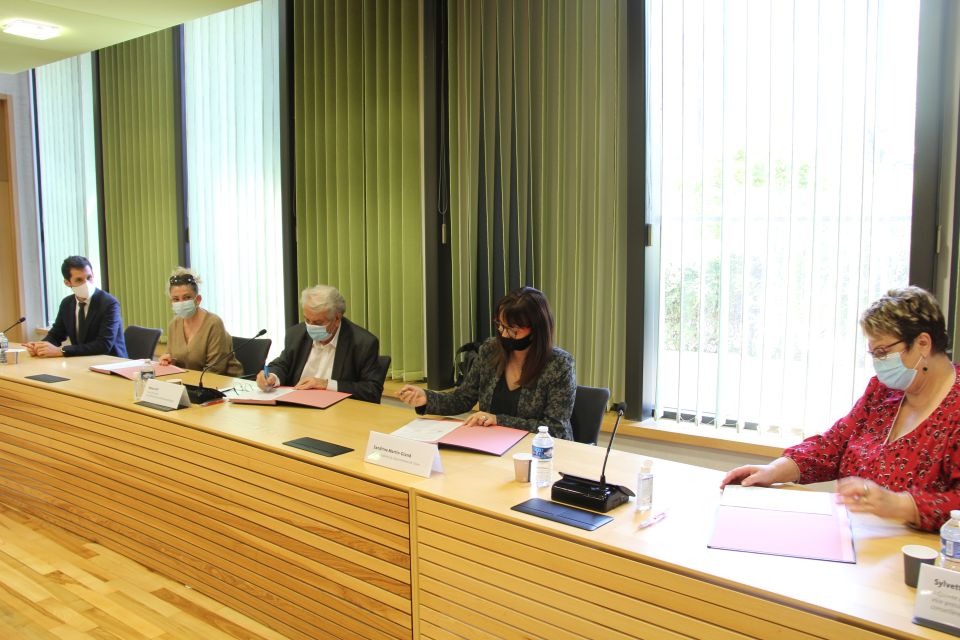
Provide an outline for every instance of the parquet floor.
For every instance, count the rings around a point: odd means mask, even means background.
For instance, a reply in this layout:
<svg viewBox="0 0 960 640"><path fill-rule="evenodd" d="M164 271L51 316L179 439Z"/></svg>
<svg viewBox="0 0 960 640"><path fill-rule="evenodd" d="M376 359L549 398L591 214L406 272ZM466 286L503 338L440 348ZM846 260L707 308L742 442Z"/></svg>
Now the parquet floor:
<svg viewBox="0 0 960 640"><path fill-rule="evenodd" d="M219 639L282 640L283 636L240 613L115 553L55 526L0 504L0 636L3 640L68 639L131 640L145 638L161 640Z"/></svg>

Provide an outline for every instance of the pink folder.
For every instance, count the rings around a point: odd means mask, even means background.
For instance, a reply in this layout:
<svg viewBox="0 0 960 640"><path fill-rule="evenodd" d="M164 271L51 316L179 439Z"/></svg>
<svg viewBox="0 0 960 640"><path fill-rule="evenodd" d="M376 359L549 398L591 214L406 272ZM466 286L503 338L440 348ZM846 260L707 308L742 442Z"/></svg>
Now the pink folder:
<svg viewBox="0 0 960 640"><path fill-rule="evenodd" d="M266 405L289 404L306 406L314 408L325 409L350 396L350 393L339 392L319 389L311 389L307 390L295 390L273 399L262 400L258 399L230 398L231 402L237 404L253 404ZM278 387L282 390L287 387Z"/></svg>
<svg viewBox="0 0 960 640"><path fill-rule="evenodd" d="M146 365L135 365L130 367L118 368L110 370L102 369L92 365L90 369L100 373L115 374L131 380L135 378L136 374L143 369ZM185 369L172 365L154 365L155 375L157 377L181 373L185 373Z"/></svg>
<svg viewBox="0 0 960 640"><path fill-rule="evenodd" d="M834 504L832 513L828 515L722 505L718 506L714 528L708 547L719 549L849 563L855 563L856 559L849 517L846 507L841 504Z"/></svg>
<svg viewBox="0 0 960 640"><path fill-rule="evenodd" d="M512 447L520 440L527 435L527 431L501 426L467 426L463 425L442 437L438 442L439 444L473 450L500 456Z"/></svg>

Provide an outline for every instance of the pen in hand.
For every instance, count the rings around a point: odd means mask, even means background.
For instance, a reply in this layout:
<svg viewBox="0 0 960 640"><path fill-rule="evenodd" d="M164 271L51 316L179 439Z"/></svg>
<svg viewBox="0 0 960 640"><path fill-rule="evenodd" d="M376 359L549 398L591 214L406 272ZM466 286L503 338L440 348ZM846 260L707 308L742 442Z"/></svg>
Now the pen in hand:
<svg viewBox="0 0 960 640"><path fill-rule="evenodd" d="M263 369L264 380L265 390L270 391L274 389L274 386L270 383L269 372L269 367L265 362Z"/></svg>

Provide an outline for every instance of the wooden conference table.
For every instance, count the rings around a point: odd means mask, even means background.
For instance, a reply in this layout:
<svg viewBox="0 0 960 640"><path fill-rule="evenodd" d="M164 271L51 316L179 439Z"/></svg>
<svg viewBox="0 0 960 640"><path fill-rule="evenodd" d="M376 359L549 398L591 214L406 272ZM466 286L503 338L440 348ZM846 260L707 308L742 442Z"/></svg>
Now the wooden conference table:
<svg viewBox="0 0 960 640"><path fill-rule="evenodd" d="M221 404L166 413L133 405L131 381L88 371L88 365L111 360L101 357L42 360L25 357L17 365L0 365L0 500L115 550L250 615L292 638L666 638L948 638L945 634L911 624L914 590L903 585L900 547L911 542L936 547L938 538L868 516L853 516L858 563L853 565L707 549L718 494L719 472L657 459L654 500L669 511L660 524L641 530L632 503L614 510L615 521L590 533L509 510L538 491L514 481L510 454L500 457L443 449L444 472L427 480L363 462L369 430L388 432L412 419L413 411L347 400L327 410ZM603 449L558 441L554 469L597 476ZM352 453L328 459L281 444L306 435L355 448ZM639 457L614 451L607 472L608 480L633 486ZM24 379L41 372L70 378L55 385ZM208 375L209 385L228 385L229 379ZM529 450L529 435L514 450ZM196 372L181 377L195 383Z"/></svg>

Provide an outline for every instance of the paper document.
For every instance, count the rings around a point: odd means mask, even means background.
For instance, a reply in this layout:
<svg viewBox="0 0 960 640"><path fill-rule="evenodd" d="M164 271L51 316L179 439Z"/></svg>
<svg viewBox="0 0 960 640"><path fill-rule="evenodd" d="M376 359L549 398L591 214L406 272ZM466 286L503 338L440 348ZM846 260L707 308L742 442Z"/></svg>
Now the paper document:
<svg viewBox="0 0 960 640"><path fill-rule="evenodd" d="M430 443L435 443L449 433L461 426L463 423L459 421L449 421L425 419L415 419L402 427L392 432L391 435Z"/></svg>
<svg viewBox="0 0 960 640"><path fill-rule="evenodd" d="M293 391L292 387L276 388L270 391L262 391L258 388L251 391L237 391L236 399L251 402L262 402L271 403Z"/></svg>
<svg viewBox="0 0 960 640"><path fill-rule="evenodd" d="M90 369L95 371L106 372L137 366L142 366L147 363L147 359L138 359L132 360L128 359L115 362L91 365Z"/></svg>
<svg viewBox="0 0 960 640"><path fill-rule="evenodd" d="M720 504L724 506L771 510L777 511L825 515L831 515L833 511L834 494L824 492L758 487L745 487L738 485L727 485L724 489Z"/></svg>

